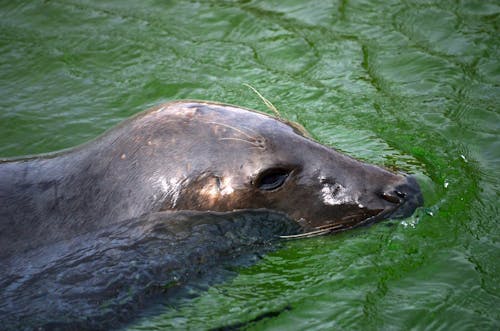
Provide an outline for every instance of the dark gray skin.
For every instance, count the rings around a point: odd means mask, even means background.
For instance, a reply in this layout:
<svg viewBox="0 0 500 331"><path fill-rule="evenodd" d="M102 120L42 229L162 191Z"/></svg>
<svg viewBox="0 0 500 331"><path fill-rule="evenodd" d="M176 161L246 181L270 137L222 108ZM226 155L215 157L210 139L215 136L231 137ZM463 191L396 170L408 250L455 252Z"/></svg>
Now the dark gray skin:
<svg viewBox="0 0 500 331"><path fill-rule="evenodd" d="M313 141L299 127L264 114L232 106L209 102L181 101L160 105L128 120L97 139L74 149L44 156L0 162L0 262L8 271L0 282L6 289L0 297L13 303L0 305L0 317L16 314L15 307L27 304L18 300L20 288L14 280L30 273L30 281L48 289L51 283L23 266L45 258L44 265L58 265L49 272L70 273L79 263L66 263L68 254L78 261L78 253L91 245L94 236L100 240L91 256L104 252L117 242L106 244L107 236L128 227L133 239L141 237L149 219L164 225L171 234L168 245L175 248L176 233L207 228L197 223L202 211L212 215L211 220L225 222L236 215L260 215L258 219L277 219L285 225L273 228L273 236L288 235L309 236L339 231L391 217L408 217L423 202L420 190L414 179L363 163ZM36 326L44 325L62 314L72 315L61 305L51 308L44 320L22 314ZM159 247L146 244L142 255L154 259ZM102 292L110 292L107 286L95 287L104 300L113 296ZM90 268L106 268L106 263L94 258ZM99 328L107 324L78 324L78 328ZM92 303L86 300L83 308L93 317ZM86 295L83 290L77 301L70 304L77 308ZM181 250L189 250L195 243L185 241ZM136 282L137 292L145 289L145 282ZM197 230L202 239L214 232ZM70 301L62 294L50 300ZM120 247L136 245L131 238ZM185 228L179 227L179 219L186 219ZM113 258L122 262L124 255L117 254ZM174 248L161 254L176 254ZM158 233L149 231L155 239L156 246ZM153 280L159 282L169 280L161 277ZM44 315L43 308L34 315ZM127 260L133 250L127 249ZM20 267L16 261L24 261Z"/></svg>

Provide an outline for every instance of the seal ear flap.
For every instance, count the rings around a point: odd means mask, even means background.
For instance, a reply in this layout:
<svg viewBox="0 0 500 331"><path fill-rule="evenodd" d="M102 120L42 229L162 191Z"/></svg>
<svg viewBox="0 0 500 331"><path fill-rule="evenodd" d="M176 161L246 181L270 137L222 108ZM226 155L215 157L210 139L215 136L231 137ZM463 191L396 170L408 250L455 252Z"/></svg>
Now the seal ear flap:
<svg viewBox="0 0 500 331"><path fill-rule="evenodd" d="M273 191L278 189L284 185L290 174L292 170L288 169L279 167L277 168L271 168L267 169L260 173L256 180L254 181L254 185L259 189L263 191Z"/></svg>

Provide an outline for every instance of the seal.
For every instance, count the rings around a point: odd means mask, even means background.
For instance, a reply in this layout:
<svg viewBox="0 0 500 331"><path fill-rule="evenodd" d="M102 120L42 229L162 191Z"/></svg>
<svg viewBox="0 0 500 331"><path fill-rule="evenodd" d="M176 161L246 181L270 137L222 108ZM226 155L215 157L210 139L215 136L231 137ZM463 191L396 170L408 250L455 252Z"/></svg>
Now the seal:
<svg viewBox="0 0 500 331"><path fill-rule="evenodd" d="M117 234L123 239L123 229L127 229L129 238L120 247L130 255L137 246L144 234L151 235L158 243L158 226L171 234L163 244L175 248L179 234L196 230L203 234L198 240L216 235L198 222L202 215L213 215L204 225L232 219L257 219L256 224L267 224L264 219L273 219L284 226L273 228L272 233L287 238L312 236L341 231L392 217L407 217L423 203L421 191L414 178L359 161L322 145L310 138L300 126L256 111L214 102L186 100L166 103L141 113L117 126L95 140L75 148L55 153L11 160L3 160L0 164L0 259L8 271L0 280L2 302L0 316L17 316L23 304L30 304L28 291L19 284L23 277L31 278L28 287L43 278L45 287L50 287L43 275L47 263L60 274L73 273L83 265L82 258L91 256L95 265L105 268L111 261L97 258L117 244L111 238ZM37 298L39 306L31 325L38 327L68 313L66 304L58 304L48 314L44 310L44 301ZM80 274L65 281L73 286L82 283L81 279L100 279L94 275L84 277ZM44 265L39 266L43 272L33 273L29 266L43 255ZM114 296L105 287L98 287L100 301ZM183 250L196 250L196 243L184 241ZM66 293L50 298L55 302L64 302ZM77 302L85 300L86 292L81 290ZM123 259L125 254L116 254L113 261ZM156 245L147 254L158 254ZM84 307L98 307L87 300ZM179 226L179 219L184 219L186 226ZM42 321L38 316L49 316ZM173 248L167 254L176 254ZM25 301L15 301L22 296ZM138 285L138 292L145 290ZM73 262L68 264L68 255Z"/></svg>

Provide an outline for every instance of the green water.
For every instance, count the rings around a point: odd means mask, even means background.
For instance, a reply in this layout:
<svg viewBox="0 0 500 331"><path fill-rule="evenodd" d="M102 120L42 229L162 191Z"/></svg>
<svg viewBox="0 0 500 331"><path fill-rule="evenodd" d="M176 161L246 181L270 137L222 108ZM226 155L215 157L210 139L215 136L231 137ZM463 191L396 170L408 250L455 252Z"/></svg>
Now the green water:
<svg viewBox="0 0 500 331"><path fill-rule="evenodd" d="M500 4L495 1L245 1L58 1L1 1L0 6L0 157L53 151L83 143L135 113L159 102L184 98L209 99L264 110L264 105L243 83L254 85L280 109L284 116L302 123L318 140L363 160L416 174L424 190L427 205L409 220L388 222L334 236L287 242L282 250L268 255L254 266L237 270L239 275L164 310L161 314L140 321L130 329L204 329L258 320L245 326L252 330L500 330L500 233L499 229L500 93Z"/></svg>

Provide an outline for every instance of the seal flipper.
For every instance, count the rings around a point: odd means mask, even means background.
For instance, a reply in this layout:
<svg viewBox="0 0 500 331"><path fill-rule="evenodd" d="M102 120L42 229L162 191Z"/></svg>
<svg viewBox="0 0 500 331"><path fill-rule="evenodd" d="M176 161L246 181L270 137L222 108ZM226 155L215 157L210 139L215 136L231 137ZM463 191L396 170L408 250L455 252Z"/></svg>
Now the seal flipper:
<svg viewBox="0 0 500 331"><path fill-rule="evenodd" d="M279 236L298 232L298 225L284 214L263 209L228 212L169 211L149 214L78 236L66 241L61 241L31 250L20 256L2 261L4 268L0 280L0 317L7 329L17 329L21 320L23 328L44 329L57 328L88 329L99 329L115 327L126 322L130 317L131 313L147 305L149 298L172 287L178 287L222 262L253 252L274 247L271 242Z"/></svg>

